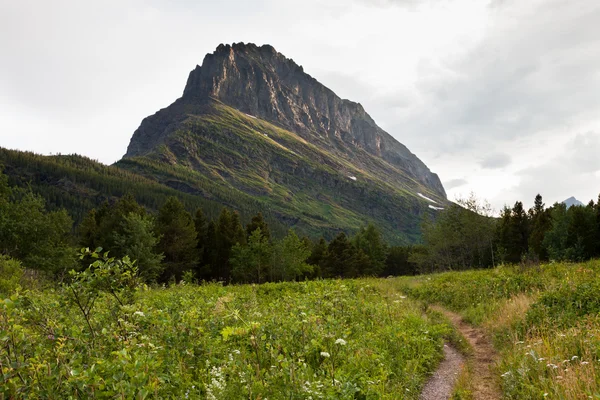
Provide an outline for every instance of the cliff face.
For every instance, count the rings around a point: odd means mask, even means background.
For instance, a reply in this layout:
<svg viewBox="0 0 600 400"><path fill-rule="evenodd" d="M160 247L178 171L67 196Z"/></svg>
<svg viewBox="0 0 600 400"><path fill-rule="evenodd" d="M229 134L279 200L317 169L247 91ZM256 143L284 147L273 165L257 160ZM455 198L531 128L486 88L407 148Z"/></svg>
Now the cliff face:
<svg viewBox="0 0 600 400"><path fill-rule="evenodd" d="M183 95L171 105L144 119L132 138L124 158L118 164L176 189L215 200L242 211L247 204L270 210L276 218L286 224L315 235L342 230L349 232L368 222L377 223L393 243L409 243L418 240L420 222L423 214L433 215L447 204L446 194L438 176L404 146L380 128L359 104L341 98L307 74L294 62L267 45L259 47L252 44L221 45L190 73Z"/></svg>
<svg viewBox="0 0 600 400"><path fill-rule="evenodd" d="M206 56L202 65L191 71L182 98L190 102L208 97L214 98L241 111L271 122L298 134L306 140L328 147L332 151L348 154L352 152L352 147L358 147L373 155L377 156L408 173L441 196L445 197L445 191L437 175L431 172L427 166L404 146L379 127L359 103L342 99L332 91L304 72L302 67L276 51L271 45L260 46L240 44L220 45L214 53Z"/></svg>

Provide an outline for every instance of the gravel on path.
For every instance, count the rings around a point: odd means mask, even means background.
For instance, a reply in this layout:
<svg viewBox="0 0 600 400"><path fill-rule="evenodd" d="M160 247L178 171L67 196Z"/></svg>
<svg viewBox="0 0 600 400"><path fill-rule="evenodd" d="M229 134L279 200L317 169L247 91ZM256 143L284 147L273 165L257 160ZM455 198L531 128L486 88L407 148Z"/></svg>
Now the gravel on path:
<svg viewBox="0 0 600 400"><path fill-rule="evenodd" d="M425 386L420 397L421 400L441 400L450 399L457 379L464 364L465 360L463 356L459 351L449 344L444 344L444 359L440 364Z"/></svg>

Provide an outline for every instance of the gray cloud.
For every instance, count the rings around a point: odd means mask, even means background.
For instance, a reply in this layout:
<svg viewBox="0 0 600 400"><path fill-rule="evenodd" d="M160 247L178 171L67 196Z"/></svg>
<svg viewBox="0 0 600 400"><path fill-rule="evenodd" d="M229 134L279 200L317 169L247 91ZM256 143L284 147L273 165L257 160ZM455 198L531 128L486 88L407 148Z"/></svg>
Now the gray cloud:
<svg viewBox="0 0 600 400"><path fill-rule="evenodd" d="M466 185L469 182L465 179L453 179L448 181L444 181L443 184L446 190L450 190L456 188Z"/></svg>
<svg viewBox="0 0 600 400"><path fill-rule="evenodd" d="M491 154L482 159L480 163L481 166L486 169L499 169L503 168L507 166L511 163L511 157L506 154L498 153L494 154Z"/></svg>
<svg viewBox="0 0 600 400"><path fill-rule="evenodd" d="M510 191L511 198L523 201L527 204L531 205L536 194L540 192L548 206L556 202L561 201L573 195L585 204L592 199L596 199L600 189L600 163L597 158L600 153L600 134L593 132L589 132L584 134L580 134L570 140L564 148L564 152L557 156L547 160L539 166L524 169L518 172L520 183Z"/></svg>
<svg viewBox="0 0 600 400"><path fill-rule="evenodd" d="M372 117L435 171L454 178L446 182L446 189L483 191L492 179L495 186L503 185L494 203L533 199L537 190L560 200L571 195L589 198L599 186L597 167L600 97L600 51L600 4L596 0L548 1L487 0L484 4L462 0L306 0L301 8L292 0L226 0L219 2L204 0L106 0L101 2L20 0L0 3L0 145L42 152L78 152L109 163L120 157L141 120L180 96L189 71L220 43L244 42L267 43L304 66L306 71L343 97L363 104ZM442 26L427 23L445 13ZM463 39L460 27L469 26Z"/></svg>
<svg viewBox="0 0 600 400"><path fill-rule="evenodd" d="M480 45L465 55L453 60L447 60L445 67L452 72L445 76L435 75L421 80L417 88L426 101L417 107L411 117L396 122L397 127L408 125L421 141L419 147L440 146L446 152L462 152L466 147L473 148L485 142L509 141L547 129L576 124L595 115L600 107L600 77L597 73L597 67L600 63L600 53L592 50L600 45L600 3L584 0L578 0L573 2L551 1L543 3L533 9L521 11L507 4L494 12L496 28L488 33ZM445 140L430 142L442 134Z"/></svg>

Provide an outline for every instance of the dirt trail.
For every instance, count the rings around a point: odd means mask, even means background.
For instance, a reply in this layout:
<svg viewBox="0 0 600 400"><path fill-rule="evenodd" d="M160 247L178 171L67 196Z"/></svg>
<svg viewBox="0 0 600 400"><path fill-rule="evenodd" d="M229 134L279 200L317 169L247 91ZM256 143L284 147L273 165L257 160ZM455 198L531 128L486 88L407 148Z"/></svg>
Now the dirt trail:
<svg viewBox="0 0 600 400"><path fill-rule="evenodd" d="M420 396L420 400L438 400L449 399L452 393L455 384L461 370L464 365L465 360L462 354L449 344L444 344L444 359L425 386Z"/></svg>
<svg viewBox="0 0 600 400"><path fill-rule="evenodd" d="M473 350L473 354L471 358L472 366L469 376L471 383L471 387L474 400L492 400L501 398L501 394L494 374L491 369L497 357L496 353L491 343L482 330L472 326L464 321L461 316L440 307L434 306L432 308L444 314L460 332L470 344ZM423 400L428 399L442 399L445 397L422 397ZM440 369L445 365L442 362Z"/></svg>

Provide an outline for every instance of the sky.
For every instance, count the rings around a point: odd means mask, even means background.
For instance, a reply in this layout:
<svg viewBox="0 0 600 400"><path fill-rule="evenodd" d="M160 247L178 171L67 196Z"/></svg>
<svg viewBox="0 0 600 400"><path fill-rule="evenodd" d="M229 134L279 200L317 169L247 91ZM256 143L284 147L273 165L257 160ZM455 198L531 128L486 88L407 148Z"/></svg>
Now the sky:
<svg viewBox="0 0 600 400"><path fill-rule="evenodd" d="M596 0L293 0L52 0L0 1L0 146L46 154L81 154L110 165L122 157L132 135L143 119L180 98L189 72L221 43L241 42L273 45L278 51L303 66L304 70L342 97L359 102L382 128L404 144L440 176L451 201L471 193L490 202L497 211L520 200L529 208L538 192L548 206L572 196L586 203L600 194L600 3Z"/></svg>

